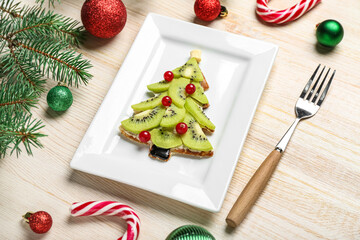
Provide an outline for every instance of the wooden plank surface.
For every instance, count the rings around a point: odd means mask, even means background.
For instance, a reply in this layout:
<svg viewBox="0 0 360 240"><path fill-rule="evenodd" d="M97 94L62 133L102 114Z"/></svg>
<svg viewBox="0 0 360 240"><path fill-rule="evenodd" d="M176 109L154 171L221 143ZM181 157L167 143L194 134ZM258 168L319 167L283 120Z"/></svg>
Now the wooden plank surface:
<svg viewBox="0 0 360 240"><path fill-rule="evenodd" d="M116 182L70 169L69 164L75 151L109 88L147 14L152 12L199 24L204 24L195 18L193 11L193 0L124 0L128 15L126 27L117 37L109 40L90 38L80 51L92 61L94 78L87 87L72 89L74 100L73 106L63 114L47 110L46 93L42 95L38 109L33 109L33 113L44 120L46 127L43 132L49 137L42 139L45 149L34 150L34 156L8 157L0 160L0 239L114 239L125 231L125 224L121 219L100 217L96 218L69 218L69 204L76 201L99 200L116 200L133 206L141 217L142 224L140 240L164 239L174 229L185 224L201 225L210 231L218 240L233 239L360 239L360 59L360 0L339 1L335 0L326 0L299 20L285 26L273 27L260 23L255 16L255 1L237 0L223 0L230 13L228 18L205 24L209 27L272 42L279 45L279 52L252 124L222 208L219 213L212 213ZM316 116L300 124L272 179L257 203L243 223L235 231L226 227L225 218L233 203L257 168L290 125L294 117L293 108L295 100L312 71L320 63L336 68L337 74L328 98ZM336 19L342 23L345 29L345 36L341 44L329 53L315 46L315 24L329 18ZM42 237L33 233L22 225L21 216L28 210L46 210L52 214L54 223L50 232ZM80 20L80 11L83 1L77 0L62 0L62 4L56 6L55 11ZM273 1L270 5L275 8L287 7L296 1ZM55 82L48 81L47 88L55 87ZM29 0L24 3L34 4Z"/></svg>

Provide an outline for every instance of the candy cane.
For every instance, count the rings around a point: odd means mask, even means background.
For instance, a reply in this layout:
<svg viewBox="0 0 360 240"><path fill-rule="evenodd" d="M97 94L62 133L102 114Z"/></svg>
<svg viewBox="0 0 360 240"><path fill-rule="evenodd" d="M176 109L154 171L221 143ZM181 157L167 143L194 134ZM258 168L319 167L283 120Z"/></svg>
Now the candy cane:
<svg viewBox="0 0 360 240"><path fill-rule="evenodd" d="M257 3L256 12L260 18L264 20L265 22L279 24L286 23L295 20L300 17L321 2L321 0L302 0L297 4L287 9L281 10L273 10L269 8L267 4L270 0L257 0Z"/></svg>
<svg viewBox="0 0 360 240"><path fill-rule="evenodd" d="M72 216L94 216L103 215L114 216L118 216L127 221L127 230L124 235L117 240L135 240L138 238L140 229L140 219L131 207L127 205L113 201L87 201L89 202L73 203L70 208Z"/></svg>

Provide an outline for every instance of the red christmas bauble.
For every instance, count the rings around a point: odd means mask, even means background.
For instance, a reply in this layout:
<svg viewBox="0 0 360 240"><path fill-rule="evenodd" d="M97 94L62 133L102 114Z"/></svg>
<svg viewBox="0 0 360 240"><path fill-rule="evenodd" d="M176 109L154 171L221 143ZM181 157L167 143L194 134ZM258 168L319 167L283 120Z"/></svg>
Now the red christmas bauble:
<svg viewBox="0 0 360 240"><path fill-rule="evenodd" d="M103 38L111 38L115 36L122 31L125 25L127 18L127 14L125 5L123 4L121 0L87 0L83 5L81 11L81 16L82 22L86 30L96 37Z"/></svg>
<svg viewBox="0 0 360 240"><path fill-rule="evenodd" d="M40 234L45 233L49 231L51 227L53 222L52 218L49 213L48 213L44 211L37 211L39 212L31 213L27 213L25 216L25 217L28 221L30 228L36 233Z"/></svg>
<svg viewBox="0 0 360 240"><path fill-rule="evenodd" d="M219 1L220 0L196 0L194 6L194 10L197 17L202 20L207 21L211 21L218 17L221 11L221 5Z"/></svg>

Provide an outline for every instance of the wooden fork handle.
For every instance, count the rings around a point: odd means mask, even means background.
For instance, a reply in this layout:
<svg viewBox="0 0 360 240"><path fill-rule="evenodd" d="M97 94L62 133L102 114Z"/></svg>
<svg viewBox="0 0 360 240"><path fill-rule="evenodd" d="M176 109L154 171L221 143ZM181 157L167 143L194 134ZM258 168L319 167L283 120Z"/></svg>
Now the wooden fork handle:
<svg viewBox="0 0 360 240"><path fill-rule="evenodd" d="M262 192L278 164L282 154L279 150L273 150L268 156L257 170L248 183L240 195L227 216L226 221L229 226L234 227L238 226L243 220Z"/></svg>

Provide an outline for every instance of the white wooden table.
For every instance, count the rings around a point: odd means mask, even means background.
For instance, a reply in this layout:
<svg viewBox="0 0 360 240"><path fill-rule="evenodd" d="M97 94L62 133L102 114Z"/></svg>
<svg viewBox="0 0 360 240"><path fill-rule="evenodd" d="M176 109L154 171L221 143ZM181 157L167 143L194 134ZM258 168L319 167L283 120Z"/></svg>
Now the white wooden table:
<svg viewBox="0 0 360 240"><path fill-rule="evenodd" d="M326 0L299 20L285 26L273 27L260 23L255 17L255 1L237 0L223 0L230 13L227 18L209 23L209 27L268 41L280 45L278 55L255 116L222 209L219 213L211 213L120 183L70 169L69 164L75 151L111 84L147 14L153 12L191 22L203 24L194 17L193 0L124 0L128 15L126 27L117 37L109 40L89 38L80 51L95 65L92 71L94 77L88 86L72 90L74 97L73 106L63 114L47 110L46 94L42 95L38 109L33 109L34 115L42 119L47 124L43 132L49 136L41 140L46 148L35 150L33 158L23 154L18 158L12 156L0 160L0 239L117 239L125 230L125 222L116 218L70 218L69 207L71 202L103 199L124 202L134 207L140 216L142 223L140 240L164 239L174 229L185 224L201 225L210 231L218 240L233 239L360 239L360 47L359 43L360 29L360 0L339 1ZM294 116L293 107L298 94L314 69L320 63L336 68L337 73L330 92L322 108L316 116L300 124L269 185L244 222L236 229L232 231L226 227L225 218L235 200L251 176L289 126ZM330 18L340 21L346 30L344 40L331 53L315 47L315 24ZM33 233L23 224L21 216L27 211L45 210L52 214L54 224L50 232L41 236ZM82 0L62 0L62 4L56 6L55 11L79 20ZM272 1L271 6L282 8L296 3L292 1ZM55 87L55 82L48 81L47 88ZM30 0L24 2L34 4Z"/></svg>

